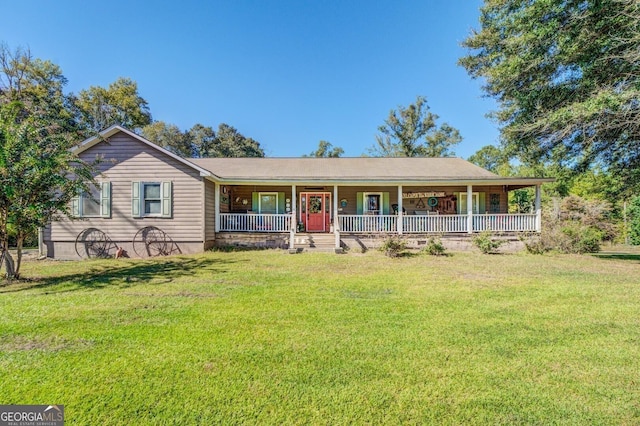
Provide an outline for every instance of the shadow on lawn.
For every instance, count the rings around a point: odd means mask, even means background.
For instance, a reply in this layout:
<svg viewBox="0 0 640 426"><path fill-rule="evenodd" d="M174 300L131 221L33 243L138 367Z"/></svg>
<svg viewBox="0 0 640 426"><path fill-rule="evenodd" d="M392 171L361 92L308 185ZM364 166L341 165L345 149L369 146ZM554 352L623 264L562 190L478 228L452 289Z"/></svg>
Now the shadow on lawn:
<svg viewBox="0 0 640 426"><path fill-rule="evenodd" d="M160 259L140 261L129 261L128 263L98 264L85 271L57 276L32 279L21 279L10 283L0 282L0 294L40 289L48 293L60 293L81 290L93 290L103 288L111 285L126 288L151 282L160 285L181 277L193 275L198 272L222 273L227 272L223 266L238 262L216 258L201 258L197 259L191 258L176 257L169 259Z"/></svg>
<svg viewBox="0 0 640 426"><path fill-rule="evenodd" d="M640 254L624 253L612 253L604 252L602 253L594 253L593 256L599 258L603 259L626 260L631 260L640 261Z"/></svg>

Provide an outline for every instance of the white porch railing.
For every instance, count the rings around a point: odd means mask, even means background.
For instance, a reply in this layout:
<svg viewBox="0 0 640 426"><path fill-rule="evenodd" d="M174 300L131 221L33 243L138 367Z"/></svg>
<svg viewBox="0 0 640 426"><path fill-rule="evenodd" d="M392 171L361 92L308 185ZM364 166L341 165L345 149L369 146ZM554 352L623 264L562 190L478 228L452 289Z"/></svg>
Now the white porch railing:
<svg viewBox="0 0 640 426"><path fill-rule="evenodd" d="M291 228L291 214L261 214L229 213L220 213L220 231L227 232L289 232Z"/></svg>
<svg viewBox="0 0 640 426"><path fill-rule="evenodd" d="M225 232L290 232L292 228L291 214L256 214L234 213L220 213L220 231ZM403 233L407 234L416 233L464 233L468 231L468 215L403 215ZM536 232L536 214L473 214L473 232L488 230L500 232ZM398 215L338 215L339 232L348 233L396 233L398 229Z"/></svg>
<svg viewBox="0 0 640 426"><path fill-rule="evenodd" d="M536 214L481 214L477 215L473 215L473 231L480 231L489 230L494 231L519 231L524 232L528 231L532 232L536 231Z"/></svg>
<svg viewBox="0 0 640 426"><path fill-rule="evenodd" d="M403 233L460 233L467 232L467 215L423 215L417 216L407 215L403 215Z"/></svg>
<svg viewBox="0 0 640 426"><path fill-rule="evenodd" d="M339 215L339 226L340 232L353 233L393 233L397 232L397 216L393 215Z"/></svg>

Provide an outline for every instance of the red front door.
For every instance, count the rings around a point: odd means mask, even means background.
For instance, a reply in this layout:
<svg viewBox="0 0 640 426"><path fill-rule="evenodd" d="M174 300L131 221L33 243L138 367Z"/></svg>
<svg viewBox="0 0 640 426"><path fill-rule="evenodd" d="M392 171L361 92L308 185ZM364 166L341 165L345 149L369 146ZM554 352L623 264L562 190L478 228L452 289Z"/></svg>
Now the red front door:
<svg viewBox="0 0 640 426"><path fill-rule="evenodd" d="M325 232L329 231L330 213L330 201L329 194L321 193L306 193L301 195L302 218L307 232Z"/></svg>

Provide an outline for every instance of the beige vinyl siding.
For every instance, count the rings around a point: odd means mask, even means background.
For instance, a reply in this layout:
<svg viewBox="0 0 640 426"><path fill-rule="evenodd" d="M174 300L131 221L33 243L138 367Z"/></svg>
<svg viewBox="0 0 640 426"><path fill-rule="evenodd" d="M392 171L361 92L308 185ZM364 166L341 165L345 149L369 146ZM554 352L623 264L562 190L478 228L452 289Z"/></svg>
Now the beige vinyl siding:
<svg viewBox="0 0 640 426"><path fill-rule="evenodd" d="M123 241L131 241L138 230L147 226L155 226L163 230L176 242L203 241L203 198L201 178L199 172L178 161L123 133L118 133L109 139L108 143L102 142L82 153L80 157L86 161L93 161L98 156L104 157L98 167L102 174L98 179L111 182L111 218L95 218L71 221L65 219L51 224L51 241L73 241L84 228L94 227L104 231L114 242ZM131 185L132 181L149 182L172 181L173 201L172 218L147 217L137 218L132 217L132 189Z"/></svg>
<svg viewBox="0 0 640 426"><path fill-rule="evenodd" d="M215 185L212 181L205 180L204 183L205 201L204 206L204 220L205 226L204 233L205 241L215 240Z"/></svg>

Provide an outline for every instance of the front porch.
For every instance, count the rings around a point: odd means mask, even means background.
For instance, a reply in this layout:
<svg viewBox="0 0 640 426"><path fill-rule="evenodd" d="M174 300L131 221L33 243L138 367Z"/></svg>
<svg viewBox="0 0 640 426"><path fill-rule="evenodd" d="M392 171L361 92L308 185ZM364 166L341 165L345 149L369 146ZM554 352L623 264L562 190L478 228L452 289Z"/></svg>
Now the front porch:
<svg viewBox="0 0 640 426"><path fill-rule="evenodd" d="M215 227L217 243L231 243L233 239L253 241L254 237L240 237L244 234L259 234L264 236L265 246L285 247L284 239L288 240L288 249L294 250L299 237L308 233L322 234L333 237L334 249L340 249L346 238L371 237L393 235L404 235L408 238L424 235L461 236L488 230L508 234L541 231L540 185L536 184L535 213L508 213L508 188L495 186L404 187L400 185L393 187L345 187L336 185L329 187L285 187L234 185L215 185Z"/></svg>

